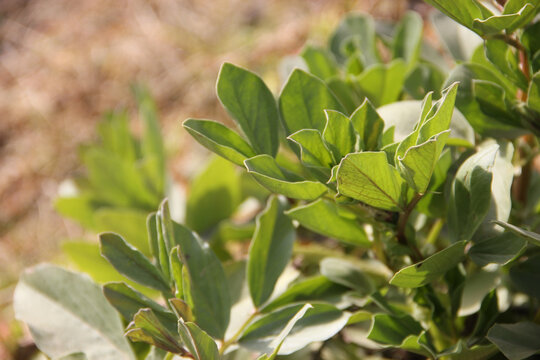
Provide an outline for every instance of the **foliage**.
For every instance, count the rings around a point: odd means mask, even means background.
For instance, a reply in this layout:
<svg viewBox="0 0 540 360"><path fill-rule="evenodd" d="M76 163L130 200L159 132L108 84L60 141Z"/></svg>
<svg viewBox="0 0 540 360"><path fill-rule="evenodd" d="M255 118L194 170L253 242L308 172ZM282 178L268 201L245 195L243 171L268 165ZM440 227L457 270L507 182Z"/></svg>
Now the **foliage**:
<svg viewBox="0 0 540 360"><path fill-rule="evenodd" d="M35 267L22 277L15 294L17 316L28 323L38 346L52 357L164 359L173 357L210 360L249 358L249 352L263 358L361 359L369 355L454 359L525 358L540 352L538 306L539 235L534 231L538 225L539 181L530 161L538 152L536 137L540 124L538 80L538 1L510 0L498 10L476 1L427 1L448 17L437 14L432 17L457 65L447 74L446 65L423 39L421 17L410 12L395 26L377 26L368 15L351 14L344 19L330 38L328 49L308 45L301 54L301 67L291 71L276 101L262 79L255 73L228 63L222 66L217 83L217 95L241 133L210 120L188 119L182 125L200 143L223 158L213 160L192 185L185 225L172 220L166 199L147 219L148 246L137 246L113 227L100 235L100 252L121 275L138 285L138 290L123 281L104 284L102 297L86 277L50 266ZM132 199L117 188L124 180L122 191L139 190L134 168L110 162L95 171L88 159L90 203L147 209L143 192ZM105 148L137 165L126 135L108 143L104 135ZM157 136L134 147L149 156L162 148ZM91 313L108 314L115 308L126 325L124 338L114 314L109 325ZM230 244L249 240L248 256L240 260ZM101 209L85 207L85 212L65 210L90 222ZM260 211L246 214L242 205L249 197L256 199ZM163 157L135 169L163 171ZM52 311L32 312L33 301L47 302ZM114 169L123 171L111 179L91 174ZM65 326L48 327L53 317L70 319ZM72 330L77 335L75 343L56 340L70 338ZM466 45L482 43L467 56ZM80 305L96 297L92 310ZM82 336L87 328L101 336ZM459 31L469 35L464 43L458 36ZM241 176L233 164L246 168ZM514 180L514 168L522 173ZM158 291L163 301L154 301Z"/></svg>

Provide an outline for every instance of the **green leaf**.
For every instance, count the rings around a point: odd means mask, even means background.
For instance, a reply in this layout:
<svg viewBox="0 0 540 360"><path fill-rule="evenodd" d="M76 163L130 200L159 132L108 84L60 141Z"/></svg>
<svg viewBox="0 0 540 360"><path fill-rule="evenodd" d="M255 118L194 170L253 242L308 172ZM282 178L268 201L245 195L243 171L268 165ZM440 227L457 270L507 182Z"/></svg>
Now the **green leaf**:
<svg viewBox="0 0 540 360"><path fill-rule="evenodd" d="M355 131L352 123L348 117L337 111L325 110L325 114L327 119L326 125L323 132L324 141L333 154L335 160L338 162L347 154L355 151L355 146L357 141Z"/></svg>
<svg viewBox="0 0 540 360"><path fill-rule="evenodd" d="M499 264L503 265L508 263L523 251L526 247L526 241L511 232L508 232L487 238L475 243L468 252L468 256L479 266L484 266L491 263Z"/></svg>
<svg viewBox="0 0 540 360"><path fill-rule="evenodd" d="M357 14L353 13L345 17L341 22L330 39L329 44L330 49L339 62L343 63L351 52L356 52L361 59L362 64L366 67L379 62L380 61L376 46L375 25L372 17L364 14Z"/></svg>
<svg viewBox="0 0 540 360"><path fill-rule="evenodd" d="M315 303L295 325L283 343L278 354L283 355L290 354L304 347L313 342L326 340L339 332L346 324L350 315L339 310L332 305ZM241 346L253 351L271 353L274 349L274 339L278 338L281 331L289 322L302 308L304 304L297 304L282 308L268 314L264 315L248 326L238 341Z"/></svg>
<svg viewBox="0 0 540 360"><path fill-rule="evenodd" d="M183 268L182 262L180 260L179 247L177 246L172 249L169 255L170 272L171 278L174 283L175 289L175 296L180 299L183 299L184 292L183 285L184 285Z"/></svg>
<svg viewBox="0 0 540 360"><path fill-rule="evenodd" d="M378 150L382 140L382 135L385 123L379 115L371 103L366 98L361 106L357 108L350 118L354 128L359 135L363 150L370 151Z"/></svg>
<svg viewBox="0 0 540 360"><path fill-rule="evenodd" d="M104 116L102 121L98 124L97 129L101 139L102 146L109 151L116 154L127 161L133 162L137 160L136 147L136 143L134 138L131 134L129 127L129 119L125 111L113 111L108 113Z"/></svg>
<svg viewBox="0 0 540 360"><path fill-rule="evenodd" d="M516 123L515 119L502 116L494 116L494 114L485 114L482 109L475 96L475 81L480 80L488 81L500 86L504 89L506 99L515 98L516 90L514 85L506 83L509 81L501 74L497 74L483 64L464 63L454 68L446 80L446 84L456 82L460 82L459 91L456 97L456 106L463 114L467 119L472 127L479 133L483 135L489 135L497 137L514 137L524 133L521 123Z"/></svg>
<svg viewBox="0 0 540 360"><path fill-rule="evenodd" d="M279 167L275 160L269 156L265 155L259 155L245 161L245 165L248 171L259 183L272 192L284 195L291 198L306 200L313 200L321 196L327 191L327 187L323 184L319 182L306 180L284 169Z"/></svg>
<svg viewBox="0 0 540 360"><path fill-rule="evenodd" d="M202 330L193 322L183 322L181 319L178 323L178 331L183 342L189 351L194 357L197 360L219 360L220 357L216 343L209 335Z"/></svg>
<svg viewBox="0 0 540 360"><path fill-rule="evenodd" d="M463 241L454 244L441 251L438 252L419 263L408 266L398 271L390 281L390 284L401 287L412 288L420 287L433 281L444 274L459 263L464 259L464 251L466 243L467 242Z"/></svg>
<svg viewBox="0 0 540 360"><path fill-rule="evenodd" d="M218 96L223 105L240 127L249 140L252 146L258 154L268 154L274 157L277 153L279 144L278 135L279 117L275 99L271 92L261 78L255 74L245 69L236 66L226 62L222 67L218 76L217 89Z"/></svg>
<svg viewBox="0 0 540 360"><path fill-rule="evenodd" d="M326 80L330 78L339 74L339 70L335 61L328 52L324 49L308 45L302 50L301 56L307 64L310 73L321 79Z"/></svg>
<svg viewBox="0 0 540 360"><path fill-rule="evenodd" d="M211 249L193 232L169 219L169 225L165 227L172 231L171 238L174 244L180 246L180 256L183 264L184 278L183 289L185 301L192 309L196 324L214 338L222 339L229 323L231 306L230 295L225 274L221 263Z"/></svg>
<svg viewBox="0 0 540 360"><path fill-rule="evenodd" d="M384 152L380 151L378 152L366 152L349 154L342 160L337 174L338 190L340 194L356 199L374 207L386 210L395 211L403 211L405 198L403 195L405 184L399 173L395 168L388 164L387 158Z"/></svg>
<svg viewBox="0 0 540 360"><path fill-rule="evenodd" d="M406 338L411 335L419 335L423 330L421 325L409 315L398 316L386 314L377 314L373 315L371 328L367 337L370 340L389 345L401 345Z"/></svg>
<svg viewBox="0 0 540 360"><path fill-rule="evenodd" d="M481 304L486 295L487 295L497 287L500 282L500 274L497 272L492 272L481 270L468 275L465 279L459 308L457 314L459 316L468 316L478 312L481 308Z"/></svg>
<svg viewBox="0 0 540 360"><path fill-rule="evenodd" d="M99 283L104 283L114 281L125 281L135 288L139 291L143 292L147 295L155 295L155 291L138 284L127 279L116 270L106 259L101 256L99 244L86 241L68 241L62 244L62 250L74 264L79 271L83 272L92 277L93 280Z"/></svg>
<svg viewBox="0 0 540 360"><path fill-rule="evenodd" d="M240 177L237 173L234 165L220 158L216 157L210 161L206 167L191 183L186 205L186 217L185 222L188 227L198 232L203 232L209 230L221 221L230 217L240 203L241 199Z"/></svg>
<svg viewBox="0 0 540 360"><path fill-rule="evenodd" d="M373 282L362 270L353 263L342 259L328 257L322 260L320 264L320 271L323 276L336 283L352 288L361 296L366 296L371 294L375 290Z"/></svg>
<svg viewBox="0 0 540 360"><path fill-rule="evenodd" d="M135 315L132 322L127 327L125 335L131 340L137 342L145 342L172 353L177 353L184 354L185 352L182 346L179 338L177 334L170 331L161 323L155 314L151 309L140 309Z"/></svg>
<svg viewBox="0 0 540 360"><path fill-rule="evenodd" d="M326 122L324 110L329 109L345 112L343 107L323 81L314 76L299 69L295 69L290 76L281 93L279 99L279 106L286 131L288 135L303 129L315 129L323 132Z"/></svg>
<svg viewBox="0 0 540 360"><path fill-rule="evenodd" d="M163 194L165 183L165 151L160 130L160 125L158 120L157 107L148 89L141 85L135 85L132 89L137 100L139 113L143 129L141 143L141 147L143 158L156 158L157 160L155 172L158 174L157 189L160 194Z"/></svg>
<svg viewBox="0 0 540 360"><path fill-rule="evenodd" d="M456 345L453 346L438 355L441 357L447 358L450 360L468 360L472 359L477 360L486 360L491 358L498 352L496 347L492 344L484 345L476 345L469 347L463 339L459 339Z"/></svg>
<svg viewBox="0 0 540 360"><path fill-rule="evenodd" d="M146 257L117 234L111 233L102 233L100 236L101 253L118 271L137 283L157 290L168 294L171 290L168 282L161 273Z"/></svg>
<svg viewBox="0 0 540 360"><path fill-rule="evenodd" d="M502 15L494 15L484 19L474 19L472 29L480 34L487 35L495 34L503 31L510 33L527 24L535 15L538 4L534 5L530 3L526 3L521 9L512 9L518 12L510 13L506 10L513 6L506 8L506 5Z"/></svg>
<svg viewBox="0 0 540 360"><path fill-rule="evenodd" d="M488 332L487 338L499 348L503 354L511 360L518 360L527 358L540 351L540 343L538 340L540 337L540 325L526 321L513 324L495 324Z"/></svg>
<svg viewBox="0 0 540 360"><path fill-rule="evenodd" d="M252 147L241 137L236 133L225 126L217 122L209 120L188 119L183 122L182 126L201 144L210 150L230 161L238 165L242 166L244 160L257 154Z"/></svg>
<svg viewBox="0 0 540 360"><path fill-rule="evenodd" d="M536 72L533 76L529 84L527 103L527 106L533 110L540 113L540 72Z"/></svg>
<svg viewBox="0 0 540 360"><path fill-rule="evenodd" d="M175 316L171 311L130 287L124 283L116 282L103 285L103 293L111 305L122 315L125 320L130 321L139 310L143 308L150 308L161 322L170 330L175 330L177 320Z"/></svg>
<svg viewBox="0 0 540 360"><path fill-rule="evenodd" d="M513 52L512 48L502 40L498 39L490 39L484 42L485 55L488 60L492 63L515 84L525 91L528 81L519 66L519 62L517 58L517 54Z"/></svg>
<svg viewBox="0 0 540 360"><path fill-rule="evenodd" d="M392 47L392 59L400 58L404 59L407 64L408 69L415 65L419 58L422 41L423 23L421 16L417 12L408 11L402 18L400 22L397 26Z"/></svg>
<svg viewBox="0 0 540 360"><path fill-rule="evenodd" d="M324 302L334 304L334 305L340 302L345 292L350 290L346 287L330 281L325 276L319 275L302 280L291 285L287 290L274 299L260 310L263 313L267 313L284 306L300 302Z"/></svg>
<svg viewBox="0 0 540 360"><path fill-rule="evenodd" d="M16 318L27 323L35 343L44 353L53 358L57 358L77 352L83 352L89 360L98 360L135 359L128 343L123 336L123 326L115 310L107 301L103 295L100 287L91 281L85 276L62 269L52 265L42 264L26 270L22 275L14 293L14 310Z"/></svg>
<svg viewBox="0 0 540 360"><path fill-rule="evenodd" d="M517 290L535 298L540 299L540 256L537 254L527 258L525 261L515 264L510 270L510 278L514 286Z"/></svg>
<svg viewBox="0 0 540 360"><path fill-rule="evenodd" d="M147 180L138 169L135 163L129 163L118 157L100 148L92 147L85 150L82 155L82 160L88 171L88 180L90 185L93 190L92 194L95 196L95 200L120 207L136 207L150 211L154 209L159 202L162 195L153 192L145 182Z"/></svg>
<svg viewBox="0 0 540 360"><path fill-rule="evenodd" d="M257 308L267 301L273 291L277 280L285 268L290 259L295 238L295 230L290 219L282 213L287 207L286 200L273 196L269 198L267 206L263 212L257 218L257 226L250 246L247 267L247 280L252 300L254 304Z"/></svg>
<svg viewBox="0 0 540 360"><path fill-rule="evenodd" d="M489 329L494 323L499 314L497 294L495 290L493 290L485 296L482 301L477 321L471 337L484 337L487 333Z"/></svg>
<svg viewBox="0 0 540 360"><path fill-rule="evenodd" d="M296 207L286 212L288 216L297 221L303 226L313 231L357 246L368 247L371 245L363 228L358 221L354 213L338 205L334 202L323 199L319 199L312 203Z"/></svg>
<svg viewBox="0 0 540 360"><path fill-rule="evenodd" d="M362 94L363 94L377 107L396 101L401 93L406 73L406 65L403 60L397 59L388 64L377 64L372 66L367 69L355 80Z"/></svg>
<svg viewBox="0 0 540 360"><path fill-rule="evenodd" d="M458 0L451 2L443 0L426 0L426 2L435 7L448 16L457 22L482 35L477 28L473 28L474 19L483 19L493 14L476 0Z"/></svg>
<svg viewBox="0 0 540 360"><path fill-rule="evenodd" d="M532 244L538 246L540 246L540 234L539 234L522 229L514 225L501 221L497 220L493 222L495 223L523 238Z"/></svg>
<svg viewBox="0 0 540 360"><path fill-rule="evenodd" d="M404 85L405 90L415 99L423 99L427 94L431 90L438 92L442 87L446 77L446 74L438 67L430 63L417 63L409 72L406 77Z"/></svg>
<svg viewBox="0 0 540 360"><path fill-rule="evenodd" d="M309 166L317 168L327 168L329 173L330 168L335 164L335 161L332 154L325 144L320 131L312 129L302 129L288 136L288 138L298 144L301 149L301 158L302 162Z"/></svg>
<svg viewBox="0 0 540 360"><path fill-rule="evenodd" d="M490 207L491 195L492 169L499 146L496 144L491 144L466 160L459 168L452 184L448 207L448 221L451 238L455 241L464 240L470 240L488 212Z"/></svg>
<svg viewBox="0 0 540 360"><path fill-rule="evenodd" d="M477 47L483 43L483 39L474 32L466 27L461 25L447 16L439 12L432 12L429 17L439 37L449 52L453 59L457 61L468 61L471 57ZM430 58L425 58L430 60Z"/></svg>
<svg viewBox="0 0 540 360"><path fill-rule="evenodd" d="M270 360L275 359L279 352L286 338L290 333L295 325L305 314L310 308L313 308L313 306L309 304L305 304L293 317L287 324L279 334L272 342L270 346L274 347L273 352L267 357L264 359Z"/></svg>
<svg viewBox="0 0 540 360"><path fill-rule="evenodd" d="M400 172L406 180L409 185L418 193L425 193L430 183L433 172L450 132L449 130L436 135L422 144L415 145L407 149L403 157L398 156L398 163Z"/></svg>

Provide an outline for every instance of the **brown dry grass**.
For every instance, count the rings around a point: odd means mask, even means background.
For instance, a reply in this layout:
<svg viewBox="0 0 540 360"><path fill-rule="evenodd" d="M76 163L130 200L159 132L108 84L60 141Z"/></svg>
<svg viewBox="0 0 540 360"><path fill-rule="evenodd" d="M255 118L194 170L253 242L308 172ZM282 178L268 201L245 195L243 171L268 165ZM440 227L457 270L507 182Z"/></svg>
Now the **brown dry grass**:
<svg viewBox="0 0 540 360"><path fill-rule="evenodd" d="M406 1L388 0L319 0L311 1L289 0L217 0L211 1L179 0L78 0L2 0L0 4L0 156L0 280L0 358L10 359L10 351L15 345L12 322L4 320L12 317L9 305L13 285L21 269L44 259L50 259L58 255L58 242L64 238L81 235L81 230L77 226L60 218L51 205L61 181L78 171L77 145L93 140L96 123L104 111L119 106L134 107L128 86L136 80L147 84L155 96L161 113L162 125L171 157L170 166L176 177L184 177L186 168L202 149L180 131L179 121L189 116L224 120L225 116L218 106L214 91L215 78L221 62L230 61L257 71L278 88L275 66L281 57L297 53L307 39L322 43L344 13L351 10L365 10L381 15L399 16L406 7Z"/></svg>

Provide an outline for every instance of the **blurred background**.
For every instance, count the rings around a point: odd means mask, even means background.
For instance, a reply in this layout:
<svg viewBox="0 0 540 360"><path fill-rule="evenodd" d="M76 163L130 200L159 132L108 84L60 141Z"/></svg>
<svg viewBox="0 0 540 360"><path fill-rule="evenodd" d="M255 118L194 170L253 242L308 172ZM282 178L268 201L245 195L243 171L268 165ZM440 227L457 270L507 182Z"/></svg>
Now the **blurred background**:
<svg viewBox="0 0 540 360"><path fill-rule="evenodd" d="M61 261L59 246L63 239L81 236L83 231L77 224L61 217L54 211L53 202L63 181L82 172L78 157L78 146L96 139L96 125L105 111L122 107L135 114L135 103L129 87L135 83L145 84L154 96L160 113L160 123L169 160L168 167L174 181L185 184L207 153L182 130L180 124L187 116L228 121L215 96L215 82L220 65L225 61L249 68L262 76L275 92L279 91L278 66L283 57L297 54L306 42L323 44L342 16L348 11L365 11L377 18L398 19L411 6L422 12L422 2L402 0L215 0L211 1L195 0L0 0L0 334L0 359L25 359L24 350L31 343L21 325L13 320L11 301L14 286L22 269L41 261Z"/></svg>

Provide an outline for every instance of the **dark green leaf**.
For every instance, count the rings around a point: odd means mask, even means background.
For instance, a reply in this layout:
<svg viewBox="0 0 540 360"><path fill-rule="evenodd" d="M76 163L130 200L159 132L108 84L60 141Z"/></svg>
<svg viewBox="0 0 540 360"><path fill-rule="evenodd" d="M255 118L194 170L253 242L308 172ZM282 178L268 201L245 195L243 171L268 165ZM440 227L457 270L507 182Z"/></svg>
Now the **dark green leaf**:
<svg viewBox="0 0 540 360"><path fill-rule="evenodd" d="M536 72L533 76L529 84L527 103L527 106L540 114L540 72Z"/></svg>
<svg viewBox="0 0 540 360"><path fill-rule="evenodd" d="M540 343L538 340L540 337L540 325L527 321L511 324L496 324L488 332L487 338L499 348L503 354L511 360L519 360L524 359L540 351Z"/></svg>
<svg viewBox="0 0 540 360"><path fill-rule="evenodd" d="M372 324L371 329L367 337L369 339L383 344L392 345L400 345L409 335L419 335L423 330L422 326L415 320L411 316L407 315L398 316L385 314L375 314L372 319Z"/></svg>
<svg viewBox="0 0 540 360"><path fill-rule="evenodd" d="M132 280L141 284L165 293L170 293L170 287L167 281L162 274L146 257L117 234L111 233L101 233L100 237L101 253L118 271Z"/></svg>
<svg viewBox="0 0 540 360"><path fill-rule="evenodd" d="M175 331L177 319L172 312L124 283L116 282L103 285L103 293L107 299L124 318L125 320L130 321L139 310L143 308L148 308L152 309L157 318L171 331Z"/></svg>
<svg viewBox="0 0 540 360"><path fill-rule="evenodd" d="M127 327L125 335L133 341L139 342L137 341L148 343L172 353L185 353L180 341L178 334L172 332L165 327L159 320L151 309L140 309L135 315L132 322Z"/></svg>
<svg viewBox="0 0 540 360"><path fill-rule="evenodd" d="M238 165L242 166L244 160L255 155L255 152L249 144L241 137L236 133L225 126L217 122L208 120L188 119L183 122L183 126L197 141L210 150L230 161Z"/></svg>
<svg viewBox="0 0 540 360"><path fill-rule="evenodd" d="M183 342L189 351L194 357L197 360L219 360L220 357L216 343L209 335L202 330L193 322L183 322L181 319L178 323L178 331Z"/></svg>
<svg viewBox="0 0 540 360"><path fill-rule="evenodd" d="M510 269L510 279L517 290L535 298L540 299L540 255L537 254L530 257L524 261L516 264Z"/></svg>
<svg viewBox="0 0 540 360"><path fill-rule="evenodd" d="M279 167L275 160L269 156L265 155L259 155L245 161L245 165L249 173L262 185L271 191L275 193L281 194L292 198L306 200L314 200L323 194L327 191L327 187L323 184L319 182L306 180Z"/></svg>
<svg viewBox="0 0 540 360"><path fill-rule="evenodd" d="M287 207L285 200L272 196L268 201L267 207L257 218L257 226L250 246L247 267L247 280L252 300L255 306L259 307L268 300L273 291L277 280L285 268L291 257L293 244L295 239L295 231L291 221L283 212Z"/></svg>
<svg viewBox="0 0 540 360"><path fill-rule="evenodd" d="M240 127L257 153L262 154L276 155L279 146L278 135L279 117L276 102L271 92L261 78L249 71L226 62L222 67L218 76L217 89L217 93L220 100L228 112Z"/></svg>
<svg viewBox="0 0 540 360"><path fill-rule="evenodd" d="M183 285L184 299L192 310L196 324L214 338L222 339L224 335L229 322L231 304L229 291L225 274L221 263L211 249L193 232L181 225L169 220L169 228L172 232L171 237L175 246L178 245L180 249L180 256L183 264L184 280Z"/></svg>
<svg viewBox="0 0 540 360"><path fill-rule="evenodd" d="M464 258L464 251L466 243L467 242L463 241L454 244L447 248L431 256L419 263L405 267L395 274L393 278L390 280L390 284L401 287L412 288L416 288L432 282L462 261Z"/></svg>
<svg viewBox="0 0 540 360"><path fill-rule="evenodd" d="M516 226L502 221L497 221L496 219L495 223L523 238L532 244L538 246L540 246L540 234L539 234L522 229Z"/></svg>
<svg viewBox="0 0 540 360"><path fill-rule="evenodd" d="M526 241L511 232L507 232L502 234L479 241L472 246L468 252L469 257L477 264L480 266L484 266L491 263L501 264L504 265L513 259L524 250L526 246Z"/></svg>

